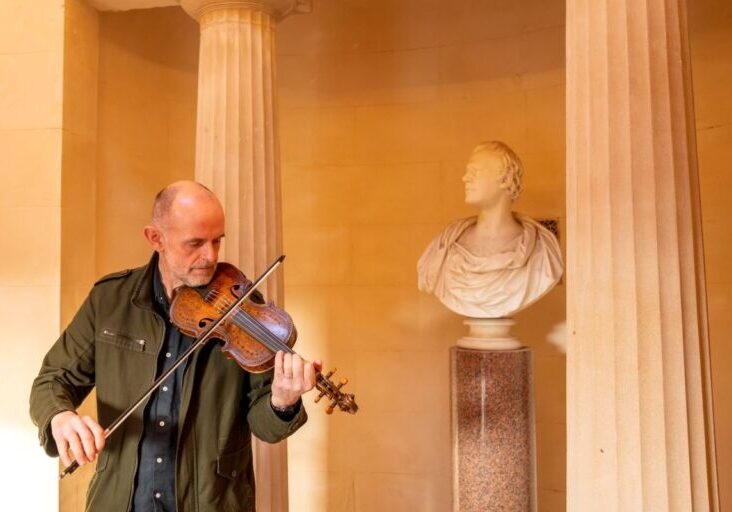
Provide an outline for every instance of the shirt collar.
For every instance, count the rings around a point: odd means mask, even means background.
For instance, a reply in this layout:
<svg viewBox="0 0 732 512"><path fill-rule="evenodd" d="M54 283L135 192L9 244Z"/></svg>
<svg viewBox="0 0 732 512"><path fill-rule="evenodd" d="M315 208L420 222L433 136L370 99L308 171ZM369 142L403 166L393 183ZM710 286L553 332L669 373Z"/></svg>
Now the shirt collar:
<svg viewBox="0 0 732 512"><path fill-rule="evenodd" d="M167 299L165 288L162 282L162 278L157 263L154 268L153 279L153 295L155 306L169 316L170 305Z"/></svg>

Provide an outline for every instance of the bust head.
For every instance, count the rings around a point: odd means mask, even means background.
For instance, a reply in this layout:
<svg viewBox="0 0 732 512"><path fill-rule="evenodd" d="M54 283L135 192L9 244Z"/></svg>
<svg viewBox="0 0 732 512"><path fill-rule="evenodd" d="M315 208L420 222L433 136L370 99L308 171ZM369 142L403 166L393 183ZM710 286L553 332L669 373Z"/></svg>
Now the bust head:
<svg viewBox="0 0 732 512"><path fill-rule="evenodd" d="M506 144L498 141L489 141L478 144L473 151L466 166L466 171L462 179L465 184L465 203L483 209L491 208L502 201L509 205L518 198L523 188L522 181L523 167L519 158Z"/></svg>

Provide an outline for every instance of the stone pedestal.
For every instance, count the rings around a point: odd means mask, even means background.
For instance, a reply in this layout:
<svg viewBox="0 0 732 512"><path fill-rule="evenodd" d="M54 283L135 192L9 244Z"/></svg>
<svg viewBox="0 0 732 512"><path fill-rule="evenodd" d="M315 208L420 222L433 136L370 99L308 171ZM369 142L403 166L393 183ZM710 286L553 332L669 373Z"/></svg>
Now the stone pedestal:
<svg viewBox="0 0 732 512"><path fill-rule="evenodd" d="M529 512L536 510L535 436L533 402L532 354L529 348L509 350L477 350L457 347L451 349L452 428L453 446L453 512L484 512L488 511Z"/></svg>

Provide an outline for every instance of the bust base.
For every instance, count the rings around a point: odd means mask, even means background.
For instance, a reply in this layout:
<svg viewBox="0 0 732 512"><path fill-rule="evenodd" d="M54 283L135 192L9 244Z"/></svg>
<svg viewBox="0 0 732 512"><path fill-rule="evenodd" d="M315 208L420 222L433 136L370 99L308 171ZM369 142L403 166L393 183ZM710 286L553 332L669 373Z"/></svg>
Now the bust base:
<svg viewBox="0 0 732 512"><path fill-rule="evenodd" d="M522 344L510 334L510 329L516 323L512 318L499 318L495 319L483 318L467 318L462 322L469 327L469 334L457 340L457 346L464 349L481 350L514 350L522 348Z"/></svg>

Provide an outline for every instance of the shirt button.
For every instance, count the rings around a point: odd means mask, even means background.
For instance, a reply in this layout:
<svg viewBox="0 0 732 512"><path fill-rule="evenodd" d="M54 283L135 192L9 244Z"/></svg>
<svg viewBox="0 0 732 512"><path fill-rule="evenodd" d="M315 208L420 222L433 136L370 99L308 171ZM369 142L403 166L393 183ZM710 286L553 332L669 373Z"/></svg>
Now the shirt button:
<svg viewBox="0 0 732 512"><path fill-rule="evenodd" d="M165 425L165 421L160 421L159 424L160 427L164 427Z"/></svg>
<svg viewBox="0 0 732 512"><path fill-rule="evenodd" d="M161 493L160 492L156 492L155 494L155 498L158 499L162 498L161 497Z"/></svg>
<svg viewBox="0 0 732 512"><path fill-rule="evenodd" d="M162 389L163 392L167 392L168 391L168 387L167 386L163 386Z"/></svg>
<svg viewBox="0 0 732 512"><path fill-rule="evenodd" d="M169 358L173 355L169 352L168 351L165 355L166 358Z"/></svg>
<svg viewBox="0 0 732 512"><path fill-rule="evenodd" d="M160 457L159 456L156 460L158 464L162 463L163 459Z"/></svg>
<svg viewBox="0 0 732 512"><path fill-rule="evenodd" d="M233 477L236 477L237 475L237 471L235 470L234 469L231 473L232 478Z"/></svg>

